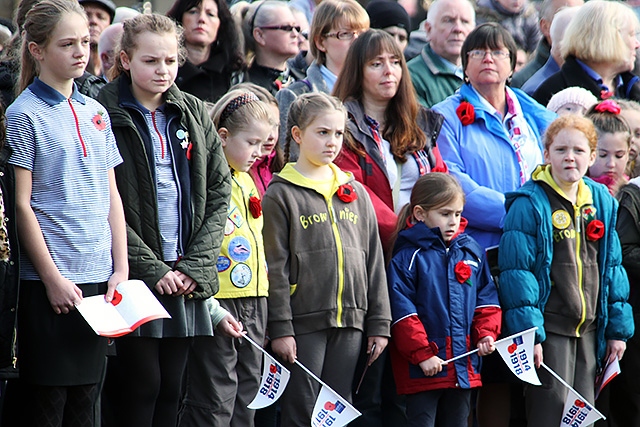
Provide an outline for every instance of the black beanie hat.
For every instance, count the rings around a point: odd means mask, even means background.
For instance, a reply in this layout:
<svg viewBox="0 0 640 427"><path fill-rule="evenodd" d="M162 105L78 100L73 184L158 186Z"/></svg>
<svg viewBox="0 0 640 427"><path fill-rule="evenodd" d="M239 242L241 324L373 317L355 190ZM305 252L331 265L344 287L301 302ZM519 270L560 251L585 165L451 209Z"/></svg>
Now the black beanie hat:
<svg viewBox="0 0 640 427"><path fill-rule="evenodd" d="M376 29L383 29L389 27L396 26L405 29L409 34L410 30L410 18L403 6L392 0L377 0L368 4L366 10L370 18L370 27Z"/></svg>

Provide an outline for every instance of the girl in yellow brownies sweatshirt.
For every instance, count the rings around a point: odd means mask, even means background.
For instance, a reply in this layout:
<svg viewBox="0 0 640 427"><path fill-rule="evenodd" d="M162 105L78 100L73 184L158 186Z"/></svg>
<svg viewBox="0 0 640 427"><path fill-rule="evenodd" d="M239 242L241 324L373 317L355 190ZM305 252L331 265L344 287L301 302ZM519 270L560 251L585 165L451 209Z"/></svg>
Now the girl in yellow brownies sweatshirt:
<svg viewBox="0 0 640 427"><path fill-rule="evenodd" d="M225 226L224 238L217 261L220 288L214 298L243 325L248 336L253 340L260 343L264 341L267 316L268 281L262 236L263 218L259 191L248 171L261 155L263 144L266 144L276 122L267 104L260 101L256 94L246 89L234 89L223 96L214 107L211 116L220 136L225 156L231 171L232 191ZM245 339L234 339L234 335L219 334L212 336L195 337L188 361L186 394L182 411L180 426L219 427L252 427L254 423L254 410L246 408L258 392L261 377L262 353ZM216 324L215 313L212 321Z"/></svg>
<svg viewBox="0 0 640 427"><path fill-rule="evenodd" d="M364 188L332 163L341 149L346 121L346 111L338 99L322 93L311 93L300 96L291 104L287 124L286 157L291 143L298 144L300 153L297 163L288 163L273 179L263 199L265 223L263 231L270 283L268 326L273 351L286 362L292 363L297 359L346 399L350 398L354 371L362 340L366 339L371 362L375 360L386 346L390 327L390 312L383 257L375 216L370 200ZM292 367L290 382L282 398L282 426L309 425L312 409L320 386L297 367Z"/></svg>

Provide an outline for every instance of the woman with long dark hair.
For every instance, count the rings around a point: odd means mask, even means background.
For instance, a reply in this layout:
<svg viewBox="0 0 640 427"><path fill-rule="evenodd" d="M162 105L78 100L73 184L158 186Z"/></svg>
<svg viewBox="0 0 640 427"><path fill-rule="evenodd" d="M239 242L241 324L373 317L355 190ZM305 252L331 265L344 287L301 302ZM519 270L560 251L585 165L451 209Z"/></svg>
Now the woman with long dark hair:
<svg viewBox="0 0 640 427"><path fill-rule="evenodd" d="M412 186L420 176L432 171L447 171L446 167L435 144L443 122L442 116L419 105L402 52L392 36L382 30L369 30L358 37L351 45L342 69L334 88L334 94L344 102L349 114L348 127L352 137L350 141L345 141L341 154L336 162L341 168L352 172L357 180L364 184L370 194L376 210L383 245L387 246L389 237L395 228L397 211L408 202Z"/></svg>
<svg viewBox="0 0 640 427"><path fill-rule="evenodd" d="M179 68L176 84L181 90L194 95L205 101L216 102L235 83L239 82L246 67L240 34L242 34L231 14L225 0L177 0L166 14L184 27L184 43L187 53L187 61Z"/></svg>

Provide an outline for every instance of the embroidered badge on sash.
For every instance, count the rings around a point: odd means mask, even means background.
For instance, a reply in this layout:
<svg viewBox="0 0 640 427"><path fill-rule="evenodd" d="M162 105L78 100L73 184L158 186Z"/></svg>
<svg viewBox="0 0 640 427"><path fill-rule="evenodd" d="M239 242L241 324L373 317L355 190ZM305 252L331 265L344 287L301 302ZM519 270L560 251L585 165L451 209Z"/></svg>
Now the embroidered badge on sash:
<svg viewBox="0 0 640 427"><path fill-rule="evenodd" d="M237 228L243 227L242 226L244 222L244 219L241 213L238 208L234 205L231 205L229 211L228 217L234 224Z"/></svg>
<svg viewBox="0 0 640 427"><path fill-rule="evenodd" d="M230 276L232 284L239 288L243 288L247 286L251 281L252 277L252 273L250 267L246 264L240 263L232 269Z"/></svg>
<svg viewBox="0 0 640 427"><path fill-rule="evenodd" d="M220 274L221 273L225 271L229 268L231 264L231 260L228 257L224 256L219 256L217 260L217 270Z"/></svg>
<svg viewBox="0 0 640 427"><path fill-rule="evenodd" d="M235 231L236 227L235 225L230 218L227 218L227 220L225 224L225 230L224 232L225 236L229 236L230 235Z"/></svg>
<svg viewBox="0 0 640 427"><path fill-rule="evenodd" d="M228 249L228 253L232 260L236 262L244 262L250 257L251 253L251 247L249 241L245 237L239 236L234 238L229 242Z"/></svg>

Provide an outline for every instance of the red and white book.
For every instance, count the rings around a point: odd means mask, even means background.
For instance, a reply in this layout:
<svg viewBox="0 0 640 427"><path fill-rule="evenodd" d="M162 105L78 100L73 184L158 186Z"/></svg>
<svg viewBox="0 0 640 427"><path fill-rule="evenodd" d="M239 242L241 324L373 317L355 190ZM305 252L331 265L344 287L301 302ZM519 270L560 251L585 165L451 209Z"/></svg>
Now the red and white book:
<svg viewBox="0 0 640 427"><path fill-rule="evenodd" d="M171 317L144 282L137 280L128 280L117 285L113 300L106 303L104 294L84 298L76 307L87 322L98 335L109 337L118 337L128 334L144 323L158 319Z"/></svg>

